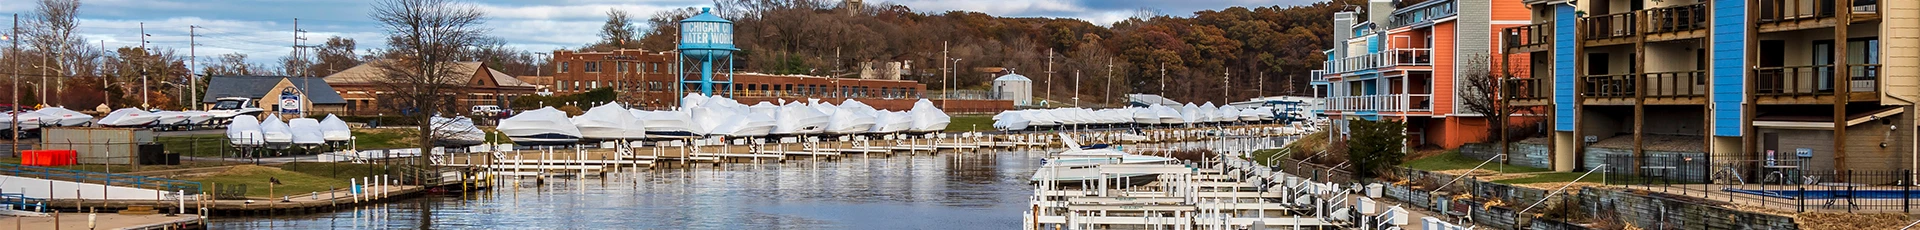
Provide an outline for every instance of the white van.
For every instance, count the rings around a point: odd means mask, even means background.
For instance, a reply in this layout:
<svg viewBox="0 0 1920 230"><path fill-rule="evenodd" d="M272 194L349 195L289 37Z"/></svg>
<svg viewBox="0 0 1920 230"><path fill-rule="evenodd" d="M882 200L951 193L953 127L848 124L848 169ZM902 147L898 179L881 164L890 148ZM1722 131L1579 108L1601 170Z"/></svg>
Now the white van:
<svg viewBox="0 0 1920 230"><path fill-rule="evenodd" d="M475 105L477 106L472 106L471 111L473 115L492 116L497 115L504 111L499 106L495 105Z"/></svg>

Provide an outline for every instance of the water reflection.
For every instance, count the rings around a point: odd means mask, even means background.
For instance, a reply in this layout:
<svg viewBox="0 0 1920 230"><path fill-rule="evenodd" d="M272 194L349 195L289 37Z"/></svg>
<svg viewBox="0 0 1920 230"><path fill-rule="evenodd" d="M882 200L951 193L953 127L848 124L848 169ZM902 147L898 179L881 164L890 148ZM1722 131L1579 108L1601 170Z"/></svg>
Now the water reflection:
<svg viewBox="0 0 1920 230"><path fill-rule="evenodd" d="M534 185L532 179L500 186L487 192L430 196L328 213L290 216L214 218L216 229L692 229L1018 229L1030 190L1027 180L1045 153L1037 150L983 150L879 157L847 156L832 160L790 160L784 163L742 163L679 169L644 170L609 173L606 178L548 180L545 185ZM1279 138L1224 142L1200 142L1163 145L1129 145L1133 149L1191 148L1247 149L1278 146Z"/></svg>

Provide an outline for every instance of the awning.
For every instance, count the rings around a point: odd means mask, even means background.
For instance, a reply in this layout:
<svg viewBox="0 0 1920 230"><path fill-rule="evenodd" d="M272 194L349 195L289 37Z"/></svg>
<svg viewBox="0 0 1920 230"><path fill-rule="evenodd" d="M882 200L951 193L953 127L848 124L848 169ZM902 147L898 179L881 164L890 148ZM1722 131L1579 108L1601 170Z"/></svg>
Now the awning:
<svg viewBox="0 0 1920 230"><path fill-rule="evenodd" d="M1754 118L1753 126L1761 128L1815 130L1830 130L1834 128L1831 116L1802 115L1767 115ZM1850 127L1878 119L1891 117L1904 111L1899 107L1889 107L1870 111L1854 113L1847 116L1846 125Z"/></svg>

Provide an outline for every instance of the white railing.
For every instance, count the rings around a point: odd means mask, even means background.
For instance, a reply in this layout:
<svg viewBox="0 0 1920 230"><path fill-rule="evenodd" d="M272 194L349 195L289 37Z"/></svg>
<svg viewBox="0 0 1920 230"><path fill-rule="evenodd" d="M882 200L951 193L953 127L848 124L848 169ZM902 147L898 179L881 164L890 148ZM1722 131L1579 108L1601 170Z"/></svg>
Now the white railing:
<svg viewBox="0 0 1920 230"><path fill-rule="evenodd" d="M1423 112L1432 111L1432 94L1388 94L1382 95L1340 96L1329 97L1329 110L1350 111L1404 112Z"/></svg>
<svg viewBox="0 0 1920 230"><path fill-rule="evenodd" d="M1374 53L1328 61L1324 65L1325 69L1323 73L1345 73L1368 69L1398 66L1411 66L1432 65L1433 50L1429 48L1396 48Z"/></svg>

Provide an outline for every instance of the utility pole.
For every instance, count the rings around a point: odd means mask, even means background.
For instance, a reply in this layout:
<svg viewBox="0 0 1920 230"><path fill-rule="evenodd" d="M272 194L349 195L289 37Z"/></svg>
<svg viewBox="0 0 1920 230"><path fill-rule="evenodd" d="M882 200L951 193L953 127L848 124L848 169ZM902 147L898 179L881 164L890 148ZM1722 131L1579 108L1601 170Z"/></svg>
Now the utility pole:
<svg viewBox="0 0 1920 230"><path fill-rule="evenodd" d="M12 82L11 86L12 90L12 104L17 107L19 104L19 86L19 58L15 57L8 57L13 60ZM19 35L19 19L18 14L13 14L13 25L12 32L8 35L8 39L12 44L9 55L18 55L19 51L18 45ZM19 155L19 136L18 134L19 126L18 122L7 122L11 125L9 131L16 132L12 137L12 142L8 148L13 150L16 156ZM9 112L13 121L18 121L19 112Z"/></svg>
<svg viewBox="0 0 1920 230"><path fill-rule="evenodd" d="M198 68L197 63L197 53L196 49L198 44L196 43L197 33L196 29L201 28L196 25L190 25L189 47L190 55L188 71L188 81L190 86L188 89L188 98L186 103L190 109L200 109L193 107L198 107L199 102L194 102L199 99L197 88L197 83L199 78L196 72Z"/></svg>
<svg viewBox="0 0 1920 230"><path fill-rule="evenodd" d="M1166 80L1166 75L1165 62L1161 62L1159 70L1160 70L1160 92L1161 96L1165 97L1169 96L1166 92L1165 86Z"/></svg>
<svg viewBox="0 0 1920 230"><path fill-rule="evenodd" d="M300 72L299 74L287 73L301 78L301 84L298 88L298 92L302 95L302 99L311 100L305 97L306 91L310 85L310 76L306 76L308 67L305 49L309 47L302 45L303 41L307 39L302 36L306 31L299 29L299 19L294 17L294 29L293 33L294 37L293 43L293 48L295 61L298 65L295 70ZM311 109L301 105L299 117L306 117L306 112Z"/></svg>
<svg viewBox="0 0 1920 230"><path fill-rule="evenodd" d="M1231 97L1230 92L1232 91L1231 86L1231 71L1224 71L1225 73L1223 80L1223 84L1222 86L1224 90L1222 92L1223 97L1222 99L1224 103Z"/></svg>
<svg viewBox="0 0 1920 230"><path fill-rule="evenodd" d="M951 76L948 71L952 68L950 54L949 56L948 42L943 41L942 61L942 66L941 70L942 80L941 87L943 91L946 91L946 83ZM949 99L947 95L942 95L943 102L941 107L945 107L945 99ZM945 93L951 93L949 92L942 92Z"/></svg>
<svg viewBox="0 0 1920 230"><path fill-rule="evenodd" d="M145 64L147 58L151 56L151 54L146 47L148 43L146 39L152 35L144 33L144 22L140 22L141 42L141 50L143 55L141 58L141 69L140 71L142 79L142 87L140 91L142 98L142 108L150 108L148 88L148 74L144 64Z"/></svg>
<svg viewBox="0 0 1920 230"><path fill-rule="evenodd" d="M1079 84L1080 80L1080 70L1076 68L1074 75L1074 79L1075 85L1074 93L1072 97L1075 107L1081 107L1080 99L1080 89L1082 84Z"/></svg>
<svg viewBox="0 0 1920 230"><path fill-rule="evenodd" d="M1054 54L1053 49L1049 49L1047 55L1047 59L1046 64L1047 68L1047 80L1046 89L1044 93L1050 101L1051 96L1051 92L1053 80L1053 75L1055 72L1052 65L1052 61Z"/></svg>
<svg viewBox="0 0 1920 230"><path fill-rule="evenodd" d="M1112 85L1113 61L1113 57L1108 57L1109 62L1107 68L1108 72L1106 78L1106 89L1102 92L1105 96L1105 104L1112 104Z"/></svg>

